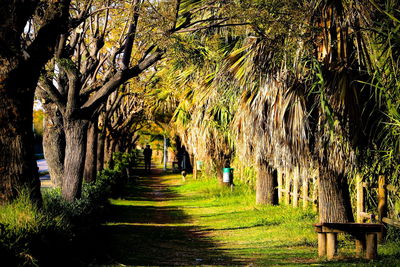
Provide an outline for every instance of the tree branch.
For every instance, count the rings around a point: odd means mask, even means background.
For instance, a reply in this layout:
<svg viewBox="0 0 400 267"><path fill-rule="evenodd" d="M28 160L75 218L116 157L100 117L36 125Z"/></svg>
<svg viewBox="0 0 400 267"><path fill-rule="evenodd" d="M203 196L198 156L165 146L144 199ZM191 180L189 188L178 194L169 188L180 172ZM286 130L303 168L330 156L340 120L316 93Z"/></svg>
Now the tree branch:
<svg viewBox="0 0 400 267"><path fill-rule="evenodd" d="M131 60L132 49L135 38L138 23L140 7L141 7L141 0L134 0L132 4L133 6L133 13L132 22L130 26L127 34L127 38L124 45L124 49L123 56L121 64L121 68L124 70L129 68L130 58Z"/></svg>
<svg viewBox="0 0 400 267"><path fill-rule="evenodd" d="M145 70L154 64L162 58L164 51L158 49L150 55L144 55L141 61L139 61L137 65L127 70L117 71L111 79L106 83L102 87L99 91L90 97L82 107L83 110L92 110L103 101L115 90L121 85L130 79L137 76Z"/></svg>
<svg viewBox="0 0 400 267"><path fill-rule="evenodd" d="M52 101L57 105L62 113L64 113L66 107L62 96L52 82L48 78L44 78L40 80L38 84L38 89L39 89L45 92L50 99Z"/></svg>

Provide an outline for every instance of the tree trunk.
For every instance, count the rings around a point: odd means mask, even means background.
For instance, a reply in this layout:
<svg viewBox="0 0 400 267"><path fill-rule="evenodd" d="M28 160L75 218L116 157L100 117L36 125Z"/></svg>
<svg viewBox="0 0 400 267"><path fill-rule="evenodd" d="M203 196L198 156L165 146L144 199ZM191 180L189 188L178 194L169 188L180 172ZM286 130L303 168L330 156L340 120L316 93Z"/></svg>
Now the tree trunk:
<svg viewBox="0 0 400 267"><path fill-rule="evenodd" d="M354 45L349 35L352 25L345 12L341 1L327 1L320 4L318 18L315 25L321 29L316 38L321 40L317 46L317 60L321 62L324 82L323 93L325 103L320 108L316 146L319 163L319 209L321 222L354 222L351 206L347 177L350 165L356 166L351 154L354 153L355 135L360 135L362 127L359 127L361 114L358 91L354 86L360 82L354 82L361 77L357 71L360 67L356 63Z"/></svg>
<svg viewBox="0 0 400 267"><path fill-rule="evenodd" d="M319 208L320 222L353 222L354 220L351 206L349 188L347 180L347 176L342 174L338 174L321 165L320 166L319 197Z"/></svg>
<svg viewBox="0 0 400 267"><path fill-rule="evenodd" d="M32 115L33 105L33 90L17 90L17 88L10 88L1 84L0 87L0 149L0 203L6 203L16 198L22 189L28 189L31 199L40 205L41 203L40 184L37 167L33 151L34 138L32 129L33 119Z"/></svg>
<svg viewBox="0 0 400 267"><path fill-rule="evenodd" d="M97 165L96 170L98 171L102 171L104 168L104 158L105 140L105 134L104 132L100 132L98 135L97 152Z"/></svg>
<svg viewBox="0 0 400 267"><path fill-rule="evenodd" d="M216 169L218 182L222 185L224 184L223 181L223 168L222 166L224 165L217 165Z"/></svg>
<svg viewBox="0 0 400 267"><path fill-rule="evenodd" d="M62 195L64 199L71 202L78 198L80 198L81 194L82 180L84 165L84 161L86 146L86 138L88 121L82 120L66 119L64 122L65 135L66 139L66 145L64 167L64 179L62 187Z"/></svg>
<svg viewBox="0 0 400 267"><path fill-rule="evenodd" d="M109 164L111 160L111 153L110 155L111 148L110 150L111 143L111 139L110 135L105 135L104 140L105 138L104 145L104 153L103 168L109 168Z"/></svg>
<svg viewBox="0 0 400 267"><path fill-rule="evenodd" d="M87 133L87 140L86 155L85 159L84 176L86 182L91 183L89 182L93 182L96 180L97 160L97 139L98 135L97 126L97 120L94 121L94 122L89 125Z"/></svg>
<svg viewBox="0 0 400 267"><path fill-rule="evenodd" d="M43 146L45 158L47 162L49 168L49 172L52 183L57 187L61 187L62 185L64 167L65 145L65 134L64 134L62 117L56 105L52 103L46 104L44 106L46 113L44 121Z"/></svg>
<svg viewBox="0 0 400 267"><path fill-rule="evenodd" d="M278 184L277 179L277 174L275 170L269 166L267 162L263 162L259 164L258 169L256 185L256 204L266 204L275 205L279 204L278 201L278 193L277 188Z"/></svg>
<svg viewBox="0 0 400 267"><path fill-rule="evenodd" d="M114 166L114 162L112 156L115 151L116 145L116 141L112 138L111 134L107 139L106 142L107 146L105 147L104 164L106 168L112 169Z"/></svg>

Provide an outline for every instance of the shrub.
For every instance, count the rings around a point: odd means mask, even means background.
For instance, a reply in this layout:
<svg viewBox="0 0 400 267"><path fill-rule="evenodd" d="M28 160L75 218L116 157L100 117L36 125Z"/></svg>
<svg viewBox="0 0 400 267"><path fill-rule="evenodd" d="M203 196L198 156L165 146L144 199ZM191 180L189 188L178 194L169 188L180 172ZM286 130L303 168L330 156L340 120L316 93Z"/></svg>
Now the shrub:
<svg viewBox="0 0 400 267"><path fill-rule="evenodd" d="M9 266L23 265L28 266L54 266L54 263L65 265L82 265L82 257L91 257L77 253L83 239L93 237L93 233L100 224L106 215L109 197L121 193L120 183L124 176L119 169L109 170L107 169L99 173L97 182L83 185L81 198L71 203L66 201L62 198L60 189L44 189L43 194L43 207L39 209L30 202L28 191L21 192L18 199L7 205L0 206L0 256L3 262L7 262Z"/></svg>
<svg viewBox="0 0 400 267"><path fill-rule="evenodd" d="M3 262L7 262L11 265L36 265L38 260L34 255L38 245L50 233L60 233L65 231L68 227L62 216L50 216L38 208L30 202L29 193L26 191L20 193L19 197L9 205L0 206L0 254Z"/></svg>

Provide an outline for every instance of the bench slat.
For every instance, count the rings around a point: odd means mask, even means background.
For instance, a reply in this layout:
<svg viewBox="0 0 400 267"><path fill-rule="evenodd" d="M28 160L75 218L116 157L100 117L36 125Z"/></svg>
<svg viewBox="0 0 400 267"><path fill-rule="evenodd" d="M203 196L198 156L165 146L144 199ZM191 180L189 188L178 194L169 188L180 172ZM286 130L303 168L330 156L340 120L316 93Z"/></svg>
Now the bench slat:
<svg viewBox="0 0 400 267"><path fill-rule="evenodd" d="M322 223L320 224L315 224L315 231L317 232L321 232L328 233L326 232L341 233L351 233L355 234L360 233L377 233L382 232L383 226L382 224L378 224L356 223Z"/></svg>

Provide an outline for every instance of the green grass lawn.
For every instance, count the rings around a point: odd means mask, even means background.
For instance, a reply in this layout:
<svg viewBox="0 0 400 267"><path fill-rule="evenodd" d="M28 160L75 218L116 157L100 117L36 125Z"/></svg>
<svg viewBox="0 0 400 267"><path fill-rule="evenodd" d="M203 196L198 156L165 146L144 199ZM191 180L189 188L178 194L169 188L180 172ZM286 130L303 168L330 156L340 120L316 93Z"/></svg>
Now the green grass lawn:
<svg viewBox="0 0 400 267"><path fill-rule="evenodd" d="M184 183L178 175L165 175L158 178L145 178L131 187L126 199L112 200L114 216L107 225L114 246L111 250L111 257L118 263L129 265L195 265L199 264L214 265L234 265L281 266L400 266L400 251L399 244L389 243L379 246L379 260L369 261L353 258L354 250L353 241L348 237L341 235L339 241L340 245L339 252L341 256L338 260L329 262L317 257L317 236L311 225L316 222L316 214L311 210L304 210L287 206L263 206L255 205L255 192L247 185L238 183L233 190L221 186L211 179L192 180L190 175ZM172 255L179 250L184 251L179 255ZM119 233L117 226L124 229Z"/></svg>

